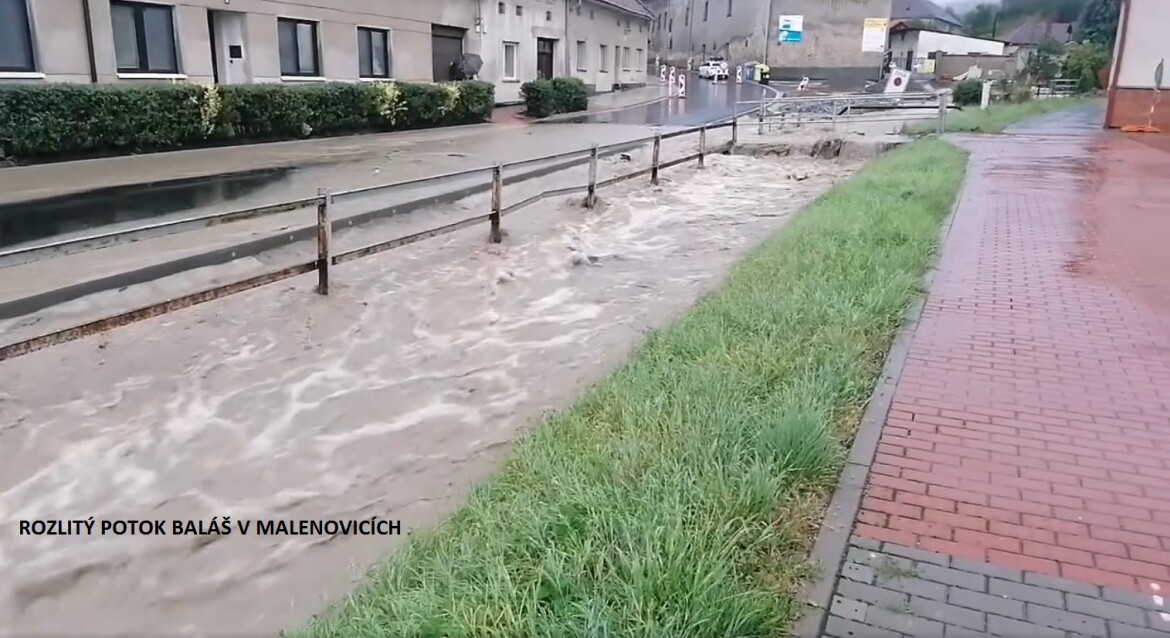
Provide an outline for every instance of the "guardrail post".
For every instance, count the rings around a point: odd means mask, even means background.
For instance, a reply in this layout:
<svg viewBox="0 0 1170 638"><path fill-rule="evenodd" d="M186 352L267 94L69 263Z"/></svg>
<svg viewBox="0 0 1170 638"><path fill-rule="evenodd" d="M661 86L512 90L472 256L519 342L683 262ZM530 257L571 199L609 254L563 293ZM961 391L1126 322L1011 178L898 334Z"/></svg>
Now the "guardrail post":
<svg viewBox="0 0 1170 638"><path fill-rule="evenodd" d="M589 159L589 178L585 203L585 208L594 208L596 201L597 161L598 161L598 144L593 144L591 148Z"/></svg>
<svg viewBox="0 0 1170 638"><path fill-rule="evenodd" d="M731 147L733 151L738 142L738 125L737 125L739 117L733 114L733 118L731 124Z"/></svg>
<svg viewBox="0 0 1170 638"><path fill-rule="evenodd" d="M328 189L318 188L317 223L318 258L317 264L318 280L317 292L322 295L329 295L329 275L331 256L331 229L330 210L333 197Z"/></svg>
<svg viewBox="0 0 1170 638"><path fill-rule="evenodd" d="M704 123L700 129L699 134L699 147L698 168L702 170L705 166L705 162L707 131L707 127Z"/></svg>
<svg viewBox="0 0 1170 638"><path fill-rule="evenodd" d="M762 136L764 133L764 123L765 109L762 103L758 110L758 135Z"/></svg>
<svg viewBox="0 0 1170 638"><path fill-rule="evenodd" d="M502 164L498 164L493 168L492 175L491 208L490 222L491 226L489 239L491 243L501 243L502 239L501 222L502 198Z"/></svg>
<svg viewBox="0 0 1170 638"><path fill-rule="evenodd" d="M659 164L661 141L661 134L656 134L653 142L651 176L651 182L654 186L659 184Z"/></svg>

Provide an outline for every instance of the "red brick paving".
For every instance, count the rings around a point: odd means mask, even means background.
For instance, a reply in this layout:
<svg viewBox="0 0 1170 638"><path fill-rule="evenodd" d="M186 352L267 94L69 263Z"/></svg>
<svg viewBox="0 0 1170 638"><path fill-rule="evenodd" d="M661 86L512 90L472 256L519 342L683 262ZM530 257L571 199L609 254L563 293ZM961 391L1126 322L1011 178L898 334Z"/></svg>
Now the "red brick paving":
<svg viewBox="0 0 1170 638"><path fill-rule="evenodd" d="M969 178L880 440L856 531L858 535L977 560L1133 590L1149 591L1151 583L1170 587L1170 153L1114 135L1094 137L964 139L961 143L973 153Z"/></svg>

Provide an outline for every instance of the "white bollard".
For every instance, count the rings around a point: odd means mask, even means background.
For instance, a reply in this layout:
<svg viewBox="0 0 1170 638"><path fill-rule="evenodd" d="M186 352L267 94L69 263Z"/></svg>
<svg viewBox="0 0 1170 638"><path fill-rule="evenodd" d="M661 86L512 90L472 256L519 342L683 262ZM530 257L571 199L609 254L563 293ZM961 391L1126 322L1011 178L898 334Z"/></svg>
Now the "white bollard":
<svg viewBox="0 0 1170 638"><path fill-rule="evenodd" d="M678 76L678 97L686 99L686 74Z"/></svg>
<svg viewBox="0 0 1170 638"><path fill-rule="evenodd" d="M992 83L991 81L985 81L982 83L981 104L981 109L986 110L990 107Z"/></svg>

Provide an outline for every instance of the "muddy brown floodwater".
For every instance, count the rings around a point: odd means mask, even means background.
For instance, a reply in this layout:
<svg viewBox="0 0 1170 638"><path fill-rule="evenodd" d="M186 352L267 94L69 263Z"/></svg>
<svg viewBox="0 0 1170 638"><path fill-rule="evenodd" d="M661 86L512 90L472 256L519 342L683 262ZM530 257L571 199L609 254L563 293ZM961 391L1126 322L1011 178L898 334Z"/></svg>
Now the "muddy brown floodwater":
<svg viewBox="0 0 1170 638"><path fill-rule="evenodd" d="M0 634L142 635L166 627L169 633L252 635L296 626L344 595L365 571L406 537L219 537L17 536L18 521L36 519L258 519L346 519L375 516L401 520L407 530L433 526L458 507L471 488L498 468L515 436L546 410L562 408L626 358L647 329L664 326L718 284L745 252L782 226L790 215L857 168L857 164L716 156L700 176L694 167L667 171L660 188L632 182L603 192L605 207L588 212L567 200L541 203L505 218L508 236L502 245L487 245L483 228L472 229L338 267L334 293L326 299L312 293L313 276L300 278L5 362L0 372Z"/></svg>

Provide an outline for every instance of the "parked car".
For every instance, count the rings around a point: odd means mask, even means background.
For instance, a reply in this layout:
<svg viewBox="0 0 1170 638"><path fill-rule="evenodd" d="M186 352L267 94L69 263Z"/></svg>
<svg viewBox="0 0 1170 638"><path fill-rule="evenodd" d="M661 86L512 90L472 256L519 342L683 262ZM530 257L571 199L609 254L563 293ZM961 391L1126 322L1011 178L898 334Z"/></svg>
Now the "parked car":
<svg viewBox="0 0 1170 638"><path fill-rule="evenodd" d="M706 59L699 68L699 77L702 79L726 80L729 76L729 68L727 63L723 58L717 57Z"/></svg>

